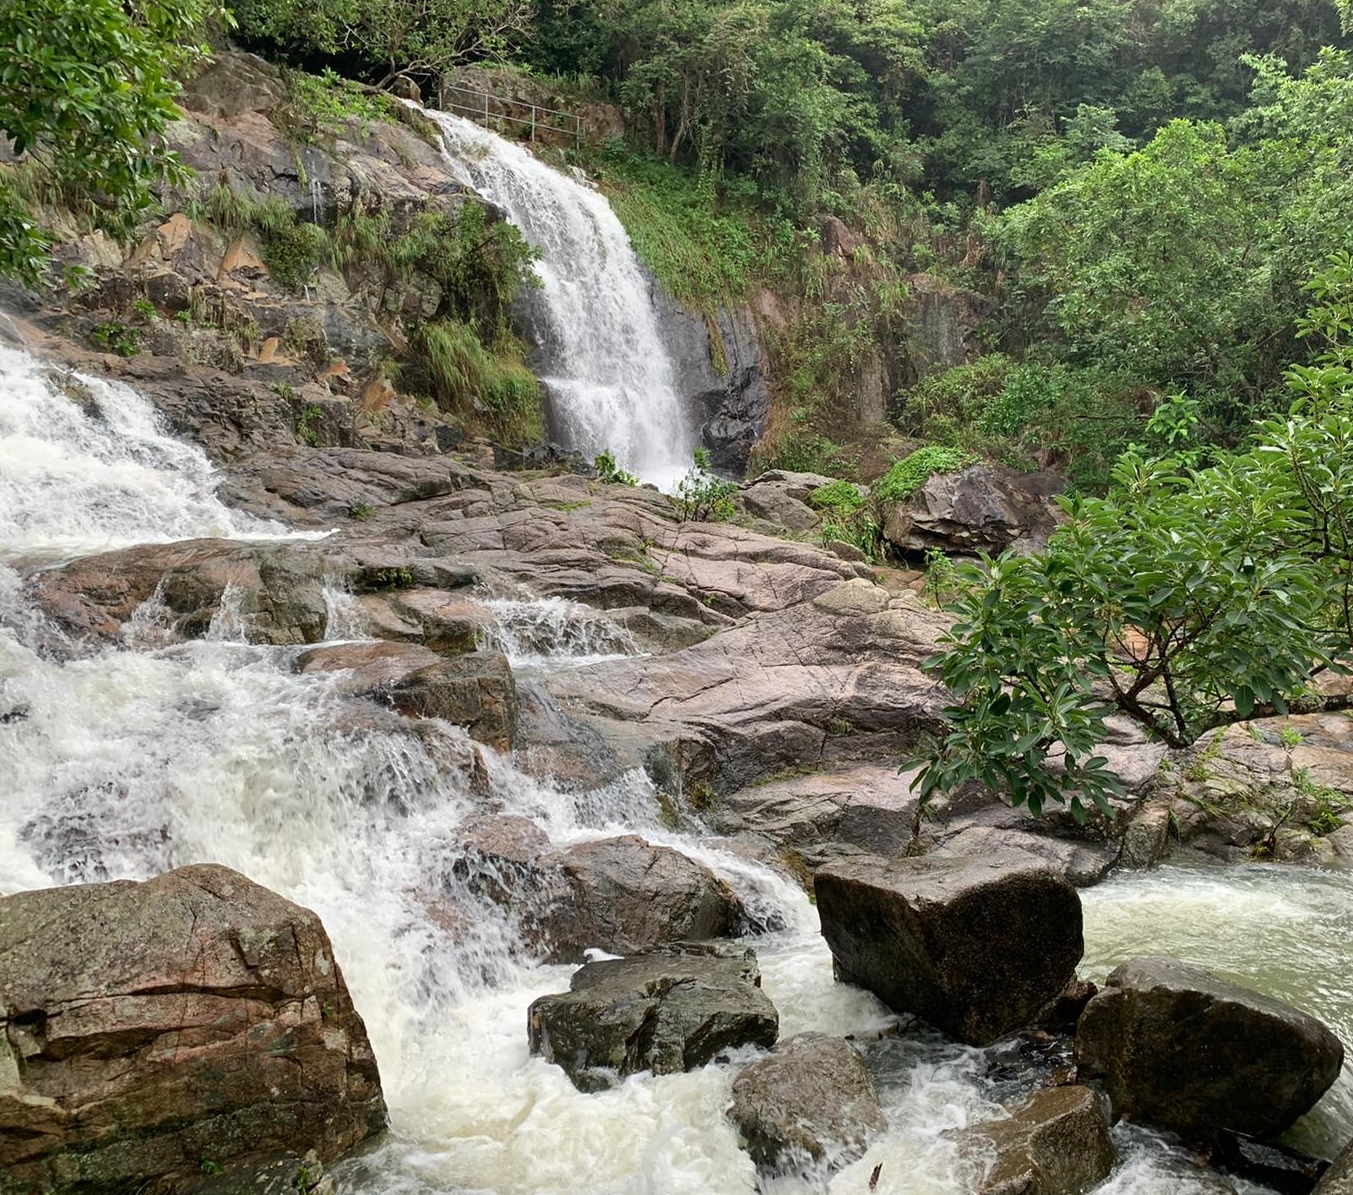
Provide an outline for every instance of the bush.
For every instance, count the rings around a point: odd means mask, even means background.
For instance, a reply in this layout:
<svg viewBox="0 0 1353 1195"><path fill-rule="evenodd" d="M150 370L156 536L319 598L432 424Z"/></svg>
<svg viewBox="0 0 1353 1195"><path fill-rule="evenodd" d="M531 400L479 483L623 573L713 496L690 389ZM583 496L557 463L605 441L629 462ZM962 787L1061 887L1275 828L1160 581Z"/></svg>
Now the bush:
<svg viewBox="0 0 1353 1195"><path fill-rule="evenodd" d="M908 500L934 473L950 473L959 471L977 459L973 454L956 447L932 444L921 447L892 466L873 486L873 496L880 502L898 502Z"/></svg>
<svg viewBox="0 0 1353 1195"><path fill-rule="evenodd" d="M697 447L694 454L694 466L679 482L675 502L681 518L686 521L730 520L736 512L732 499L737 490L736 484L718 477L711 471L709 450Z"/></svg>

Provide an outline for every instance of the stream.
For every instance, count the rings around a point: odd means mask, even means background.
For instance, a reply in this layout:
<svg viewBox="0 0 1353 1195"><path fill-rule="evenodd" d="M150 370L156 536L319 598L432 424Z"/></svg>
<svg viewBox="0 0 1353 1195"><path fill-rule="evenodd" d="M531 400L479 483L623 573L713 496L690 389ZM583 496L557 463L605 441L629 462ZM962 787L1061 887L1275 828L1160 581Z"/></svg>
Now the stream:
<svg viewBox="0 0 1353 1195"><path fill-rule="evenodd" d="M227 591L207 637L183 644L158 641L151 601L120 646L91 653L65 641L23 597L22 575L53 562L122 545L206 535L280 538L288 529L233 514L213 496L217 476L203 453L166 435L148 401L125 386L71 376L59 387L24 353L0 346L0 777L0 894L47 885L149 876L191 862L220 861L320 913L379 1057L392 1131L372 1149L336 1168L352 1195L728 1193L865 1192L874 1166L882 1166L879 1190L908 1195L973 1191L985 1159L960 1155L949 1131L995 1116L1019 1086L999 1077L1003 1048L961 1048L894 1016L866 992L835 983L814 910L797 886L757 866L660 826L650 781L638 771L597 792L571 793L517 771L509 758L490 756L491 798L505 811L529 815L560 844L631 830L699 858L782 930L752 939L785 1037L809 1029L856 1036L878 1081L891 1128L864 1156L829 1181L759 1180L723 1115L738 1060L677 1076L638 1075L602 1095L579 1095L560 1069L526 1053L526 1007L539 994L565 989L571 968L533 963L502 911L478 898L457 875L456 824L483 802L414 735L356 724L331 675L293 674L294 649L251 645ZM1353 1041L1353 907L1348 879L1334 873L1257 866L1123 875L1084 893L1088 945L1083 971L1096 979L1133 953L1171 951L1302 1006ZM528 674L634 651L634 645L582 605L486 595L498 645ZM1124 1161L1100 1192L1162 1195L1219 1190L1158 1136L1119 1126ZM1353 1096L1345 1077L1294 1133L1299 1146L1332 1155L1353 1120ZM362 633L337 595L329 633L338 640ZM444 727L447 743L465 745L459 730Z"/></svg>

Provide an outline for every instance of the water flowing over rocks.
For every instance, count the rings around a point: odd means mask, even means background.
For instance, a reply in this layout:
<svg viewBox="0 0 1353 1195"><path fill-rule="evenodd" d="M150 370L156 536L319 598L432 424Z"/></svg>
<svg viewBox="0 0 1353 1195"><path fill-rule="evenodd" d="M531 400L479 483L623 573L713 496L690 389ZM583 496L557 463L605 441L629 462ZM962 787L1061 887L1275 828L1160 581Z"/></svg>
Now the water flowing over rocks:
<svg viewBox="0 0 1353 1195"><path fill-rule="evenodd" d="M530 1006L528 1021L530 1049L562 1067L581 1091L598 1091L639 1070L665 1074L702 1067L727 1050L744 1045L773 1046L778 1034L778 1014L761 987L755 951L716 943L689 943L671 947L659 947L622 959L588 963L572 975L569 993L542 996Z"/></svg>
<svg viewBox="0 0 1353 1195"><path fill-rule="evenodd" d="M0 1061L0 1163L7 1191L37 1194L70 1187L89 1192L168 1191L183 1176L197 1174L204 1159L226 1166L237 1156L287 1150L331 1160L385 1127L385 1110L374 1056L318 917L222 866L199 864L139 884L126 881L28 892L0 899L0 1007L4 1014Z"/></svg>
<svg viewBox="0 0 1353 1195"><path fill-rule="evenodd" d="M588 949L627 955L658 945L731 936L745 923L742 905L730 888L706 867L673 848L652 844L633 834L582 842L562 850L554 848L545 832L521 816L477 814L459 828L467 855L462 869L485 896L511 910L528 945L551 962L582 962Z"/></svg>
<svg viewBox="0 0 1353 1195"><path fill-rule="evenodd" d="M848 1041L817 1033L803 1033L779 1044L770 1056L749 1065L734 1079L729 1115L758 1166L772 1170L806 1169L818 1174L845 1164L861 1154L870 1136L884 1130L887 1124L873 1082L858 1053Z"/></svg>
<svg viewBox="0 0 1353 1195"><path fill-rule="evenodd" d="M1263 1138L1283 1131L1312 1106L1338 1076L1344 1054L1343 1044L1320 1021L1292 1007L1218 977L1203 968L1164 957L1134 959L1113 971L1077 1024L1076 1053L1081 1075L1102 1077L1115 1116L1154 1124L1195 1139L1225 1128Z"/></svg>
<svg viewBox="0 0 1353 1195"><path fill-rule="evenodd" d="M977 859L932 856L893 860L870 857L833 862L816 872L815 886L823 934L831 948L839 978L871 990L896 1011L913 1013L970 1045L986 1045L1012 1030L1033 1022L1042 1008L1063 991L1083 951L1081 906L1076 890L1038 858L1012 850Z"/></svg>
<svg viewBox="0 0 1353 1195"><path fill-rule="evenodd" d="M986 1142L995 1147L997 1159L980 1186L978 1195L1084 1195L1107 1177L1117 1159L1102 1098L1087 1086L1071 1085L1036 1092L1007 1119L996 1120L971 1131L968 1137Z"/></svg>

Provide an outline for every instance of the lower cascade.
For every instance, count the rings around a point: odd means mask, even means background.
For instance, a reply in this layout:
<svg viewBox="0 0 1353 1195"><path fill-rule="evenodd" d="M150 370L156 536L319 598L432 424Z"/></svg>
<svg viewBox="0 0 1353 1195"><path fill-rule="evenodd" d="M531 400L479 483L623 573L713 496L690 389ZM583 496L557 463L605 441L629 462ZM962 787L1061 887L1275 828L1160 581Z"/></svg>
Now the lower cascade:
<svg viewBox="0 0 1353 1195"><path fill-rule="evenodd" d="M550 392L553 417L566 446L591 458L609 449L623 467L669 491L690 466L695 436L676 389L675 371L663 340L648 281L616 215L601 194L538 161L530 152L460 117L428 109L455 154L447 160L477 191L502 208L541 255L536 267L542 286L532 303L536 338L546 363L542 378Z"/></svg>
<svg viewBox="0 0 1353 1195"><path fill-rule="evenodd" d="M34 579L72 559L130 545L201 538L288 543L288 527L231 511L214 496L218 477L203 453L166 435L148 401L127 387L48 370L26 354L0 346L0 897L56 886L150 879L176 903L155 923L196 934L247 886L268 916L226 934L252 974L269 974L271 945L285 932L316 1004L258 1016L269 1027L286 1024L331 1062L349 1105L331 1132L345 1149L384 1117L368 1081L376 1062L390 1129L329 1170L349 1195L617 1195L859 1193L970 1195L990 1181L997 1158L1013 1184L1041 1166L1039 1125L1014 1107L1040 1083L1000 1024L959 1044L835 977L815 908L796 884L760 863L665 825L652 779L637 767L593 790L544 779L436 717L412 723L353 695L344 670L301 666L306 647L250 643L237 594L225 583L208 626L187 642L164 634L166 595L146 600L102 648L75 641L32 598ZM1353 908L1345 875L1253 865L1119 874L1083 894L1084 975L1099 983L1131 957L1168 953L1298 1006L1353 1042ZM674 951L645 941L644 906L624 925L585 922L552 963L531 935L572 912L577 892L622 889L631 870L668 876L697 935L715 926L742 936L698 961L710 973L733 971L745 1034L714 1039L733 1019L717 1001L678 1019L702 1065L684 1071L677 1047L578 1068L580 1079L549 1058L576 1052L568 1010L671 974ZM528 683L554 673L637 657L634 638L561 599L497 593L474 597L488 637ZM1105 1138L1093 1101L1079 1086L1042 1099L1068 1124L1092 1120L1085 1151L1114 1169L1094 1190L1115 1195L1241 1195L1270 1189L1200 1168L1195 1154L1153 1129L1122 1122ZM836 1072L859 1093L833 1146L779 1115L782 1103L763 1089L779 1071L810 1106L809 1077ZM1353 1086L1343 1075L1289 1138L1308 1152L1332 1156L1353 1126ZM359 601L333 593L325 648L341 651L364 638ZM223 949L208 968L222 991L241 998L236 957ZM211 1135L180 1146L206 1180L216 1166ZM190 1026L204 1035L180 1047L207 1050L211 1009L199 1005ZM799 1163L774 1171L758 1166L788 1142ZM38 1031L29 1022L10 1031L16 1058ZM183 979L169 975L149 995L182 998ZM657 472L679 462L656 451L638 465ZM0 1056L0 1106L14 1084ZM347 1018L349 997L370 1045ZM766 1055L776 1027L782 1051Z"/></svg>

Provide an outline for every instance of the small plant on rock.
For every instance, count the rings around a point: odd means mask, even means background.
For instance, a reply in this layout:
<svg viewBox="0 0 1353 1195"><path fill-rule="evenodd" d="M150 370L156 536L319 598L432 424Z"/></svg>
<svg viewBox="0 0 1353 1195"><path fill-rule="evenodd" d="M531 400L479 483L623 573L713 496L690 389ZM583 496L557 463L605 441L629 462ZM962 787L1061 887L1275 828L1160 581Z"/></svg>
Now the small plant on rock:
<svg viewBox="0 0 1353 1195"><path fill-rule="evenodd" d="M593 462L593 467L600 481L606 484L617 484L631 486L638 486L640 478L619 465L615 456L610 450L606 449L596 455Z"/></svg>
<svg viewBox="0 0 1353 1195"><path fill-rule="evenodd" d="M735 513L732 497L737 491L737 484L718 477L712 472L710 454L706 448L696 448L693 467L679 482L675 502L683 521L729 520Z"/></svg>

